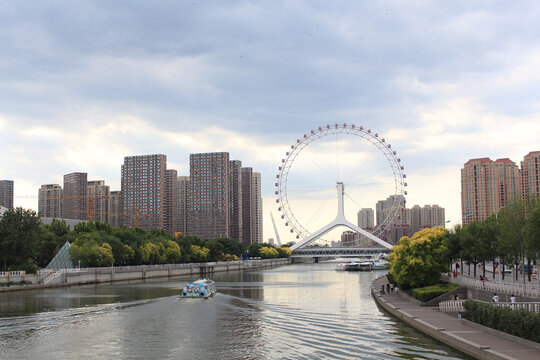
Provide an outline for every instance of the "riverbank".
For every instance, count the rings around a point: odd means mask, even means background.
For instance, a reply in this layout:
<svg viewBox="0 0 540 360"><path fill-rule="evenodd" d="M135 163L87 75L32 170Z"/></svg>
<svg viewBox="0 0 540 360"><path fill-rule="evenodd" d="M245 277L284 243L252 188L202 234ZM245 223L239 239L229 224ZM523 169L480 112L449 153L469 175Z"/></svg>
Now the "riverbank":
<svg viewBox="0 0 540 360"><path fill-rule="evenodd" d="M18 291L34 289L79 285L97 283L145 279L176 276L190 275L198 277L207 277L216 272L239 270L277 266L291 263L291 258L281 258L277 259L247 260L224 262L198 263L178 264L150 265L94 268L68 269L64 269L41 275L26 275L27 281L32 281L33 285L22 285L0 286L0 293L10 291Z"/></svg>
<svg viewBox="0 0 540 360"><path fill-rule="evenodd" d="M392 315L418 330L466 354L482 360L516 360L533 360L540 359L540 348L531 342L515 341L512 336L501 333L494 333L480 326L439 311L436 307L421 306L419 302L402 292L398 294L380 294L379 290L383 284L388 283L384 275L372 282L371 291L373 297L379 306Z"/></svg>

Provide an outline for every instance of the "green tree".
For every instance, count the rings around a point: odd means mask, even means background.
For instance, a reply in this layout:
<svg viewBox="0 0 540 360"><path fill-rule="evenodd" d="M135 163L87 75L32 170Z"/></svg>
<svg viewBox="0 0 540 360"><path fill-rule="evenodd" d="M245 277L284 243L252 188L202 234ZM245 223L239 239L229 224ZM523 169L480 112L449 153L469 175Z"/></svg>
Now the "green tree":
<svg viewBox="0 0 540 360"><path fill-rule="evenodd" d="M277 250L273 247L263 247L259 249L259 253L261 258L266 259L275 258L279 257L279 254Z"/></svg>
<svg viewBox="0 0 540 360"><path fill-rule="evenodd" d="M209 257L210 251L209 249L205 247L201 247L197 245L192 245L192 260L195 262L207 262Z"/></svg>
<svg viewBox="0 0 540 360"><path fill-rule="evenodd" d="M165 248L165 257L166 263L176 263L180 262L181 257L181 253L180 246L176 242L171 240L167 240Z"/></svg>
<svg viewBox="0 0 540 360"><path fill-rule="evenodd" d="M30 264L34 263L37 253L37 244L39 243L41 220L35 211L31 210L26 210L20 207L7 210L0 218L0 255L4 269L14 266Z"/></svg>
<svg viewBox="0 0 540 360"><path fill-rule="evenodd" d="M290 257L292 255L292 251L287 247L282 247L284 246L276 248L276 249L279 255L279 257L284 258Z"/></svg>
<svg viewBox="0 0 540 360"><path fill-rule="evenodd" d="M526 225L526 220L527 204L523 201L516 201L515 203L506 206L500 209L498 213L499 232L499 236L498 240L499 244L499 250L504 254L505 260L507 259L517 266L520 262L524 261L527 248L525 231ZM515 279L518 280L518 271L515 271Z"/></svg>
<svg viewBox="0 0 540 360"><path fill-rule="evenodd" d="M440 278L440 274L445 271L447 264L445 257L446 248L443 243L448 232L440 226L435 228L425 229L418 232L411 237L402 237L398 244L393 247L391 252L388 257L391 266L390 273L399 285L406 288L427 286L432 285L438 282Z"/></svg>
<svg viewBox="0 0 540 360"><path fill-rule="evenodd" d="M463 230L459 232L459 239L461 250L461 258L469 263L474 265L474 275L476 278L476 265L484 260L485 254L484 250L481 245L481 238L483 235L483 226L481 222L473 221L461 229ZM469 275L470 273L470 264L469 266Z"/></svg>
<svg viewBox="0 0 540 360"><path fill-rule="evenodd" d="M242 256L242 255L245 251L245 247L240 242L227 238L216 238L215 241L221 244L223 248L222 251L226 254L236 255L238 257Z"/></svg>

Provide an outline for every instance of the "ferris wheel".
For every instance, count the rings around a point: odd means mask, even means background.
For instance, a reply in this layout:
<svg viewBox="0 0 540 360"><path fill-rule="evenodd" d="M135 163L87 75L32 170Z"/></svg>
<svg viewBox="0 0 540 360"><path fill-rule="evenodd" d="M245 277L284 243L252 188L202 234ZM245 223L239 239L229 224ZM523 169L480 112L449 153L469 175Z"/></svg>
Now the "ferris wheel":
<svg viewBox="0 0 540 360"><path fill-rule="evenodd" d="M312 130L296 140L287 152L278 169L275 196L281 217L292 235L301 240L292 249L298 248L314 241L327 241L321 237L339 226L344 226L386 247L392 247L385 240L385 231L401 217L404 206L404 195L408 195L404 189L407 185L403 166L395 150L379 135L361 126L336 123ZM384 216L377 220L377 226L366 230L360 228L347 220L344 209L344 196L352 203L352 210L355 214L362 206L354 199L354 195L364 201L370 196L380 198L388 196L384 210ZM304 215L313 211L318 196L321 200L319 208L331 212L330 218L316 220L317 214L308 217ZM337 197L338 207L337 216L331 201ZM309 187L314 183L322 183L321 188L313 190ZM298 196L293 188L304 192L304 196ZM316 173L307 174L310 169L315 169ZM350 159L348 164L343 158Z"/></svg>

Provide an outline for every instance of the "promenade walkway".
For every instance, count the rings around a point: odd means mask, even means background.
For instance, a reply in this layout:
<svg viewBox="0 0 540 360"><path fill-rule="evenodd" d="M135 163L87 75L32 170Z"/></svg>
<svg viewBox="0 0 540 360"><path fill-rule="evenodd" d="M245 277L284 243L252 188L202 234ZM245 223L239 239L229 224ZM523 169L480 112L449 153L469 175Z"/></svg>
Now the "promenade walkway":
<svg viewBox="0 0 540 360"><path fill-rule="evenodd" d="M435 307L429 307L421 306L420 302L401 292L397 294L380 294L381 285L388 283L384 275L372 283L372 294L379 305L394 316L415 328L452 347L478 359L535 360L540 359L540 344L520 339L514 339L510 336L502 335L465 320L460 320L455 316L441 312Z"/></svg>

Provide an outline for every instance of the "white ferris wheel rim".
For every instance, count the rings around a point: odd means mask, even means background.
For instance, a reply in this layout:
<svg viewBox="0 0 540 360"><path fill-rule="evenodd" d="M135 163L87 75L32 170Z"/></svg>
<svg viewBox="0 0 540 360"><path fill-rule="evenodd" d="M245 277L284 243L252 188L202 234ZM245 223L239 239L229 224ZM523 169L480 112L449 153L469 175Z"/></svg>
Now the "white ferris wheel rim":
<svg viewBox="0 0 540 360"><path fill-rule="evenodd" d="M333 135L355 135L377 147L383 154L391 169L394 177L394 184L395 194L389 195L408 195L404 189L407 185L406 181L406 174L396 151L392 149L391 144L386 143L386 140L369 129L351 124L337 124L331 125L321 126L297 139L296 144L291 145L289 151L286 152L286 157L281 160L281 164L278 168L279 172L276 176L275 191L277 205L286 226L290 227L290 233L296 233L296 238L305 237L309 236L311 233L297 218L292 211L287 192L287 183L289 172L293 165L294 161L304 148L313 142L326 136ZM391 208L388 211L388 215L382 224L370 232L378 237L395 218L404 204L394 201Z"/></svg>

